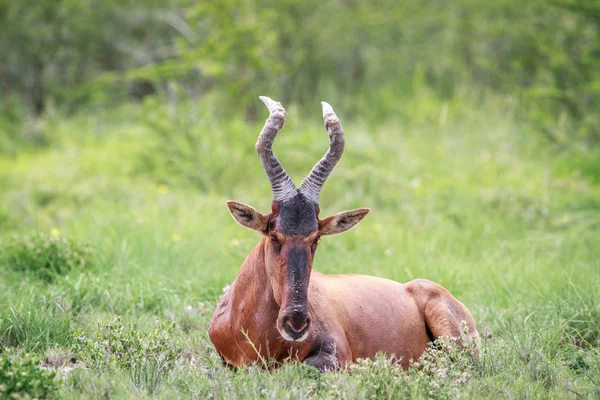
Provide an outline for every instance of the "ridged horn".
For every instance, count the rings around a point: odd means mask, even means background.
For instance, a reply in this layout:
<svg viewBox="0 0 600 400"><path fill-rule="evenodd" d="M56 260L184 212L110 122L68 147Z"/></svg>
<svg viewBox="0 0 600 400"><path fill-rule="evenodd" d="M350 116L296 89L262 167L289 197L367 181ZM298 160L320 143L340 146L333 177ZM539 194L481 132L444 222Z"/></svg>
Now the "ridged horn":
<svg viewBox="0 0 600 400"><path fill-rule="evenodd" d="M330 145L329 149L322 159L315 165L309 175L301 183L299 190L307 199L316 204L318 203L319 195L326 180L343 154L345 142L344 133L339 119L331 106L326 102L321 102L323 111L324 123L330 138Z"/></svg>
<svg viewBox="0 0 600 400"><path fill-rule="evenodd" d="M297 194L296 186L283 168L281 164L274 154L272 148L273 141L285 122L286 112L282 105L268 97L260 96L260 100L264 103L269 110L270 114L262 130L259 135L256 145L256 150L272 188L273 196L274 201L286 201L293 197Z"/></svg>

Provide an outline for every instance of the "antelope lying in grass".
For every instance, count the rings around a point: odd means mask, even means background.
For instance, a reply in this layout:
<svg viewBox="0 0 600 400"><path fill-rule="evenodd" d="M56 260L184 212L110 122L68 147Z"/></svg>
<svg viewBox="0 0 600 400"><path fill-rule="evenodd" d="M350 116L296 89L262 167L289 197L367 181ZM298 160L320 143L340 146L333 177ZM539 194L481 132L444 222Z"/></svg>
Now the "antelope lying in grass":
<svg viewBox="0 0 600 400"><path fill-rule="evenodd" d="M298 360L322 370L333 370L345 367L358 358L370 358L381 352L394 356L406 367L421 356L429 342L441 337L462 337L468 344L479 339L474 320L468 309L439 284L420 279L403 284L377 277L358 275L326 275L313 270L312 263L321 237L343 233L358 224L370 210L365 208L344 212L319 219L319 195L325 181L341 157L344 149L344 133L338 118L329 104L323 102L323 117L330 139L330 149L297 188L274 155L272 145L287 116L281 104L266 97L260 97L271 113L256 143L256 149L272 188L273 198L271 214L262 214L250 206L232 201L227 202L230 213L239 224L263 234L260 241L245 260L236 279L224 295L216 309L209 330L210 339L223 360L229 365L238 366L266 360ZM461 322L469 327L466 335L462 332Z"/></svg>

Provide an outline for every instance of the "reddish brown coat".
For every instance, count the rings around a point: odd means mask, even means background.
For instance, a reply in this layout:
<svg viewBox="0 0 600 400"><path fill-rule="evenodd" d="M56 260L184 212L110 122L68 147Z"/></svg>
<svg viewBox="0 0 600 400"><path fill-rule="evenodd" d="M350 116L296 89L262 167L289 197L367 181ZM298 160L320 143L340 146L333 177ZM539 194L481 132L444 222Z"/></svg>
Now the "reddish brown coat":
<svg viewBox="0 0 600 400"><path fill-rule="evenodd" d="M417 360L425 350L428 342L439 337L457 337L462 335L461 326L463 320L468 326L469 332L464 339L468 342L477 341L478 335L471 313L444 288L430 281L417 280L404 284L381 278L358 275L325 275L313 270L312 265L320 236L339 234L354 227L368 214L368 208L347 211L319 220L319 196L324 183L343 153L345 140L341 122L329 104L323 102L323 117L330 140L330 148L297 189L273 153L272 143L285 121L286 113L282 105L266 97L260 97L271 113L257 140L256 149L273 191L272 213L263 215L248 205L231 201L227 203L231 214L238 223L263 235L258 244L246 259L235 281L224 295L215 311L209 331L210 338L219 353L228 364L237 366L274 361L297 360L324 370L342 368L359 358L373 357L379 351L395 357L406 367L411 360Z"/></svg>
<svg viewBox="0 0 600 400"><path fill-rule="evenodd" d="M305 341L298 343L284 340L275 325L279 311L265 267L265 248L268 238L264 236L245 261L235 281L224 295L216 309L209 331L210 338L219 353L229 365L238 366L261 362L260 358L281 362L292 359L311 363L318 367L327 368L343 367L359 358L373 357L377 352L383 352L401 359L402 365L406 367L410 360L418 360L432 337L448 336L461 337L461 321L466 321L469 328L469 341L478 338L474 320L467 308L440 285L421 279L402 284L382 278L360 275L326 275L313 270L308 291L309 307L312 318L312 329Z"/></svg>

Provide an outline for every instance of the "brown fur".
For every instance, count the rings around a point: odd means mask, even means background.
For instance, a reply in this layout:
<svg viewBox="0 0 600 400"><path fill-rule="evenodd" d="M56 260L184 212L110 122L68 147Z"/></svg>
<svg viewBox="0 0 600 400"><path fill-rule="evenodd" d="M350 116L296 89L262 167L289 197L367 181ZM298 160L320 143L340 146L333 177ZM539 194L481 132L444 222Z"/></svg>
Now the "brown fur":
<svg viewBox="0 0 600 400"><path fill-rule="evenodd" d="M330 149L297 189L273 153L271 145L285 120L285 111L281 104L266 97L260 97L271 113L257 141L256 148L272 188L274 197L271 214L262 214L248 205L231 201L227 202L231 214L237 222L264 235L245 261L235 281L224 295L215 311L209 331L210 339L225 362L235 367L258 362L298 360L323 370L343 368L358 358L369 358L380 352L396 357L404 367L421 356L430 340L442 337L457 337L462 335L461 320L468 324L467 342L478 338L475 322L469 311L444 288L430 281L417 280L404 284L376 277L357 275L325 275L311 269L320 236L339 234L351 229L367 215L368 209L347 211L319 220L319 195L325 181L341 157L344 147L344 133L339 120L330 104L323 102L323 116L330 139Z"/></svg>
<svg viewBox="0 0 600 400"><path fill-rule="evenodd" d="M404 367L421 356L430 340L427 333L428 328L435 338L442 336L461 336L460 322L466 321L469 328L469 340L475 340L478 336L474 320L467 308L441 286L426 280L416 280L403 284L382 278L359 275L326 275L312 270L308 292L308 305L312 321L309 335L305 341L298 343L284 340L275 326L280 308L264 259L269 251L269 237L263 237L245 261L235 281L227 291L216 309L209 331L210 338L219 353L229 365L238 366L259 362L261 358L281 362L293 359L306 362L323 370L344 367L358 358L372 357L379 351L399 358Z"/></svg>

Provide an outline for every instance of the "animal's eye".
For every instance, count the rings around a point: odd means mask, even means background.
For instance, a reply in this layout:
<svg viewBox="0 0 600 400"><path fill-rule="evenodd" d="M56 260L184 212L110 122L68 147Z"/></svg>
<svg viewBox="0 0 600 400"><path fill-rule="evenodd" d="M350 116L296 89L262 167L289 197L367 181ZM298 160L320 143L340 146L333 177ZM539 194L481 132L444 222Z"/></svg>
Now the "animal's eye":
<svg viewBox="0 0 600 400"><path fill-rule="evenodd" d="M318 246L320 237L318 235L313 241L311 245L310 250L313 256L315 254L317 247Z"/></svg>
<svg viewBox="0 0 600 400"><path fill-rule="evenodd" d="M278 238L277 235L273 234L271 234L270 237L271 243L279 247L281 247L281 243Z"/></svg>

